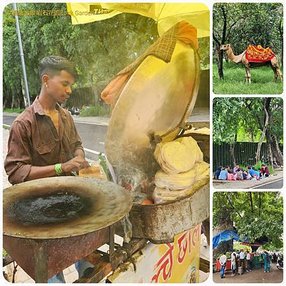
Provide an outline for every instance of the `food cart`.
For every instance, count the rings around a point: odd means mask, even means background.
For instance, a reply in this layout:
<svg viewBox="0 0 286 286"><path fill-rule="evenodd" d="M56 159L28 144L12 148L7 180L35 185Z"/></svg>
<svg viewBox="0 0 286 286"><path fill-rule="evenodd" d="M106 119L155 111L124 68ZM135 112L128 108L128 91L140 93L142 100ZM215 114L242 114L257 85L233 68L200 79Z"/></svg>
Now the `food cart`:
<svg viewBox="0 0 286 286"><path fill-rule="evenodd" d="M42 179L17 185L6 189L4 193L4 248L36 282L45 282L52 276L78 260L83 258L95 265L76 282L94 283L102 281L121 282L199 282L201 224L209 219L210 209L208 179L197 185L188 195L155 204L145 205L141 203L152 194L153 179L160 167L154 156L156 145L162 142L170 142L184 136L192 136L198 143L203 153L205 162L209 160L209 134L201 133L198 129L202 127L209 127L207 122L198 124L187 121L195 105L200 83L199 60L196 47L195 28L184 22L179 26L184 28L184 37L175 37L170 59L165 61L153 54L147 53L130 68L121 72L118 76L130 71L126 82L120 88L111 116L105 144L107 157L113 169L116 178L114 182L104 182L91 178L69 177ZM66 196L61 203L67 204L74 195L78 201L89 203L89 210L81 216L71 217L60 221L45 223L40 222L35 226L25 220L19 225L19 216L13 213L19 205L26 204L29 199L38 200L40 195L48 198L58 194ZM113 240L116 233L124 237L124 245L119 245ZM108 244L108 251L102 251L99 247ZM51 208L55 211L55 203ZM51 215L45 211L45 216ZM63 213L57 213L61 218Z"/></svg>

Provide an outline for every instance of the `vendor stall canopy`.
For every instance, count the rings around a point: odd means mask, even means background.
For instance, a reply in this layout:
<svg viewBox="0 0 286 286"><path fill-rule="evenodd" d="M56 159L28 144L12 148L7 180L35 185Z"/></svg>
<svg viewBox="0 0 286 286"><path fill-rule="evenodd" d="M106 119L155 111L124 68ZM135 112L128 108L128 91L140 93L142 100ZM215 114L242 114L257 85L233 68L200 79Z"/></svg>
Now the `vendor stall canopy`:
<svg viewBox="0 0 286 286"><path fill-rule="evenodd" d="M197 34L198 38L209 37L209 10L207 6L201 3L67 3L67 10L72 19L72 24L84 24L107 19L122 13L133 13L142 15L153 19L157 22L158 28L158 32L160 36L175 24L183 20L188 22L197 29Z"/></svg>
<svg viewBox="0 0 286 286"><path fill-rule="evenodd" d="M213 237L213 249L217 248L222 242L225 242L230 240L243 241L243 242L247 241L247 238L239 236L237 232L233 230L225 230L221 232Z"/></svg>

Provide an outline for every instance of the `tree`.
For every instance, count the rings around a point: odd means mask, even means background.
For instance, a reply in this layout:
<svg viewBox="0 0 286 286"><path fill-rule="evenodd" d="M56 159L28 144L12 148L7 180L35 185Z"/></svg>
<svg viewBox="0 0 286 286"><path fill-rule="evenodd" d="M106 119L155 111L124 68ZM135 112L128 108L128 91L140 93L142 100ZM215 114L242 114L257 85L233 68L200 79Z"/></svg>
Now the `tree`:
<svg viewBox="0 0 286 286"><path fill-rule="evenodd" d="M222 51L219 51L219 45L227 43L231 43L236 54L242 53L246 49L249 44L260 45L267 47L271 47L281 60L282 62L283 56L283 5L280 3L216 3L213 8L213 19L214 59L217 60L219 78L223 80L223 60Z"/></svg>
<svg viewBox="0 0 286 286"><path fill-rule="evenodd" d="M240 237L247 239L251 243L258 241L264 241L265 245L263 246L266 248L272 247L279 250L283 245L283 199L281 193L277 192L218 192L214 194L213 203L213 223L215 228L221 223L220 220L224 213L228 213Z"/></svg>
<svg viewBox="0 0 286 286"><path fill-rule="evenodd" d="M220 192L222 193L216 193L214 197L213 204L213 211L216 215L213 216L213 228L213 236L214 236L226 230L232 230L234 229L233 225L233 221L231 217L231 212L232 214L233 208L229 205L221 205L221 201L227 201L227 198L224 193ZM226 252L233 249L233 242L232 240L219 244L218 246L214 251L214 255ZM217 199L218 196L223 198ZM222 209L223 206L223 211Z"/></svg>
<svg viewBox="0 0 286 286"><path fill-rule="evenodd" d="M19 18L26 64L30 93L33 100L38 93L40 88L37 69L40 59L48 55L55 54L69 58L76 64L79 75L75 88L85 88L90 86L92 90L100 92L95 86L104 86L123 68L132 62L150 46L158 37L156 22L149 18L134 14L121 14L108 20L82 25L72 25L64 3L27 3L18 5ZM3 48L4 100L5 106L19 107L22 98L21 75L21 65L16 35L15 22L11 5L7 5L4 10L3 31ZM50 13L43 16L42 11L47 11Z"/></svg>
<svg viewBox="0 0 286 286"><path fill-rule="evenodd" d="M237 136L240 124L244 117L242 113L243 100L239 98L215 98L213 102L213 139L214 143L219 143L224 142L230 144L230 154L232 159L233 165L236 165L236 160L234 152L235 146L236 141L237 143Z"/></svg>
<svg viewBox="0 0 286 286"><path fill-rule="evenodd" d="M281 150L280 152L279 143L283 138L283 128L281 124L283 121L283 103L281 99L277 98L266 98L262 99L256 99L255 101L245 100L246 106L250 112L251 117L255 118L257 125L261 132L259 143L257 147L256 158L257 163L261 158L260 154L261 148L262 143L266 136L266 142L268 150L268 160L273 167L274 161L276 165L283 165L283 156Z"/></svg>
<svg viewBox="0 0 286 286"><path fill-rule="evenodd" d="M236 163L235 153L234 151L236 142L238 142L243 138L244 142L258 142L256 153L256 163L261 160L261 149L262 143L266 142L268 150L268 158L263 158L270 163L274 162L278 165L283 165L283 156L278 143L283 141L283 101L279 98L215 98L213 102L213 139L214 143L230 143L230 153L234 166Z"/></svg>

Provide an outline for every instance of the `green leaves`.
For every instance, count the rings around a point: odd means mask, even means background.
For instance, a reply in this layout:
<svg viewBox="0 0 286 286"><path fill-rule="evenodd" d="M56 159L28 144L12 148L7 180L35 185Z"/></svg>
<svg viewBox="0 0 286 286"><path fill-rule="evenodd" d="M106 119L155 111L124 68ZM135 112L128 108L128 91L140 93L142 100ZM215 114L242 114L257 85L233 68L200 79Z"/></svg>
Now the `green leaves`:
<svg viewBox="0 0 286 286"><path fill-rule="evenodd" d="M261 130L263 126L265 114L264 107L264 98L215 98L213 102L213 139L215 143L220 143L224 142L233 144L237 134L237 142L251 142L253 138L258 142L261 134ZM269 125L269 129L271 133L276 135L281 141L283 137L283 127L281 123L283 122L283 101L279 98L271 98L270 109L271 115Z"/></svg>
<svg viewBox="0 0 286 286"><path fill-rule="evenodd" d="M216 3L213 8L213 16L214 36L221 41L225 40L225 43L231 43L235 49L236 54L243 52L249 43L259 44L263 46L271 46L281 57L283 40L278 33L283 15L283 5L280 3ZM225 33L225 39L223 39L223 33Z"/></svg>
<svg viewBox="0 0 286 286"><path fill-rule="evenodd" d="M246 236L251 243L262 237L267 237L268 239L267 247L273 247L278 249L282 246L283 240L283 199L281 194L277 192L220 192L213 195L213 222L215 227L221 223L221 217L231 217L233 224L236 228L240 236Z"/></svg>
<svg viewBox="0 0 286 286"><path fill-rule="evenodd" d="M38 63L44 57L53 54L64 56L75 62L80 76L77 83L79 88L99 86L106 84L122 69L132 62L150 46L158 37L156 24L152 19L134 14L122 14L107 20L83 25L72 25L70 17L67 13L65 3L30 3L22 4L18 3L19 19L26 65L30 94L33 100L38 94L40 86L38 74ZM3 63L4 85L4 101L8 108L11 104L12 95L22 98L22 87L21 83L22 73L21 65L12 6L7 5L4 10L3 29ZM37 15L43 11L57 12L59 16Z"/></svg>

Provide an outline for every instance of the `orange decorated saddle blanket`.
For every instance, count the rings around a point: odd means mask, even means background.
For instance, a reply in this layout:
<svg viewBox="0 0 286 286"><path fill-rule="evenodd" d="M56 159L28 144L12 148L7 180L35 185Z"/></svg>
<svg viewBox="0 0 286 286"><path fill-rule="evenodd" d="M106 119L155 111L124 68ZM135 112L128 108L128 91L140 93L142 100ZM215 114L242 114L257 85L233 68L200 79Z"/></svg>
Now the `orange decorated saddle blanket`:
<svg viewBox="0 0 286 286"><path fill-rule="evenodd" d="M275 56L274 52L268 47L269 48L263 48L263 47L259 45L257 46L249 45L247 49L245 54L248 61L251 62L261 63L269 61Z"/></svg>

